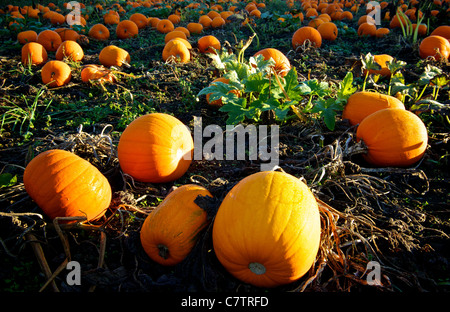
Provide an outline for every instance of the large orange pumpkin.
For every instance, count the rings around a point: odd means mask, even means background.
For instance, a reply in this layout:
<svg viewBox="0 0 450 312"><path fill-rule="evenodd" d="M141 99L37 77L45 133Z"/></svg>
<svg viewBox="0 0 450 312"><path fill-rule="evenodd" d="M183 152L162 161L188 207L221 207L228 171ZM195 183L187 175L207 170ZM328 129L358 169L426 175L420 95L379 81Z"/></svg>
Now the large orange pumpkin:
<svg viewBox="0 0 450 312"><path fill-rule="evenodd" d="M373 165L381 167L404 167L409 166L419 161L423 156L427 147L428 138L426 126L418 116L411 112L404 109L387 108L378 111L365 118L360 124L357 129L356 136L358 141L362 140L368 149L367 153L362 155L366 161Z"/></svg>
<svg viewBox="0 0 450 312"><path fill-rule="evenodd" d="M313 47L314 46L320 49L322 42L322 38L318 30L312 27L308 26L304 26L295 31L292 37L292 46L295 51L299 46L302 46L305 42L309 41Z"/></svg>
<svg viewBox="0 0 450 312"><path fill-rule="evenodd" d="M128 52L124 49L121 48L114 45L110 45L105 47L100 51L99 56L99 60L101 64L107 67L116 66L120 67L121 66L125 63L129 63L130 61L130 56Z"/></svg>
<svg viewBox="0 0 450 312"><path fill-rule="evenodd" d="M84 52L81 46L75 41L70 40L66 40L60 44L55 54L56 59L61 61L66 57L71 60L77 62L81 61L84 57Z"/></svg>
<svg viewBox="0 0 450 312"><path fill-rule="evenodd" d="M41 72L41 76L42 82L50 87L59 87L65 85L69 83L72 77L71 69L69 65L62 61L57 60L53 60L46 63L42 68Z"/></svg>
<svg viewBox="0 0 450 312"><path fill-rule="evenodd" d="M45 63L47 61L48 57L47 51L45 49L42 45L36 42L31 42L24 44L24 45L21 50L22 63L25 65L31 64L34 65L41 65Z"/></svg>
<svg viewBox="0 0 450 312"><path fill-rule="evenodd" d="M80 157L68 151L53 149L41 153L34 157L26 167L23 178L25 188L27 192L48 217L52 219L56 217L65 217L86 216L88 221L95 220L103 216L110 204L112 194L110 185L107 179L97 168L87 161Z"/></svg>
<svg viewBox="0 0 450 312"><path fill-rule="evenodd" d="M420 57L424 59L430 57L440 61L441 57L448 60L450 56L450 42L446 38L436 35L430 35L422 40L419 46L419 53Z"/></svg>
<svg viewBox="0 0 450 312"><path fill-rule="evenodd" d="M291 68L291 66L288 58L280 51L276 49L272 48L265 48L255 53L254 56L260 55L264 55L263 56L265 60L269 60L271 57L275 62L275 67L274 65L275 72L279 75L283 77L288 73Z"/></svg>
<svg viewBox="0 0 450 312"><path fill-rule="evenodd" d="M192 184L188 184L180 187L171 192L158 206L157 208L148 215L143 224L140 233L140 237L143 248L150 258L156 262L165 265L171 266L179 263L186 258L193 248L197 240L199 232L209 224L206 211L199 207L194 201L199 195L213 197L211 193L205 188L201 186Z"/></svg>
<svg viewBox="0 0 450 312"><path fill-rule="evenodd" d="M222 202L216 215L213 227L213 244L216 255L224 267L234 276L244 282L261 287L273 287L293 282L299 279L310 269L314 262L319 248L321 231L320 218L317 201L308 186L295 177L286 173L270 171L266 171L253 174L245 178L232 188Z"/></svg>
<svg viewBox="0 0 450 312"><path fill-rule="evenodd" d="M373 113L379 110L387 108L394 108L405 109L404 104L400 100L395 97L389 95L376 92L361 91L353 94L349 97L343 111L342 116L343 119L348 119L351 125L355 125L361 123L362 120Z"/></svg>
<svg viewBox="0 0 450 312"><path fill-rule="evenodd" d="M191 134L186 126L179 120L175 117L164 113L151 113L140 117L131 122L121 135L118 146L118 157L120 165L124 173L128 174L138 181L154 183L161 183L175 180L182 176L190 166L192 160L194 144Z"/></svg>

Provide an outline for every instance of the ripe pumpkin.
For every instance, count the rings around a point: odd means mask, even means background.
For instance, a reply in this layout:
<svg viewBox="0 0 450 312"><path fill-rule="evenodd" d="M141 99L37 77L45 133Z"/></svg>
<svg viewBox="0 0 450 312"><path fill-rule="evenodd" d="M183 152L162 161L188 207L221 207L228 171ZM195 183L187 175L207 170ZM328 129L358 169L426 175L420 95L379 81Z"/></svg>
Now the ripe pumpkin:
<svg viewBox="0 0 450 312"><path fill-rule="evenodd" d="M317 28L317 29L321 35L322 39L333 41L337 38L338 33L338 29L336 25L332 22L327 22L320 24Z"/></svg>
<svg viewBox="0 0 450 312"><path fill-rule="evenodd" d="M50 87L59 87L65 85L70 82L71 78L71 67L64 62L57 60L47 62L42 68L41 73L42 82Z"/></svg>
<svg viewBox="0 0 450 312"><path fill-rule="evenodd" d="M190 54L189 50L192 49L192 45L186 40L181 38L174 38L165 44L164 49L163 47L162 57L164 61L168 61L166 60L172 55L176 56L176 54L181 52L181 53L185 55L180 55L179 54L180 58L185 56L189 59L187 60L188 62L190 58ZM184 44L187 49L189 53L187 55L185 50L179 47L177 47L177 51L171 51L175 43L180 43Z"/></svg>
<svg viewBox="0 0 450 312"><path fill-rule="evenodd" d="M297 178L287 173L268 171L253 174L243 179L231 189L222 202L217 212L213 226L213 245L216 256L222 264L233 276L242 281L260 287L273 287L294 282L303 276L313 264L317 254L320 242L321 229L318 205L314 196L307 186Z"/></svg>
<svg viewBox="0 0 450 312"><path fill-rule="evenodd" d="M216 17L212 20L211 25L212 28L219 28L223 27L226 23L224 19L223 19L220 15Z"/></svg>
<svg viewBox="0 0 450 312"><path fill-rule="evenodd" d="M180 31L184 33L187 39L188 38L190 37L190 31L185 27L179 26L175 28L174 27L174 31Z"/></svg>
<svg viewBox="0 0 450 312"><path fill-rule="evenodd" d="M88 221L93 221L103 216L110 204L112 193L110 185L107 179L97 168L87 161L80 157L70 152L57 149L53 149L41 153L34 157L26 167L23 178L24 185L27 192L48 217L52 219L56 217L63 217L86 216Z"/></svg>
<svg viewBox="0 0 450 312"><path fill-rule="evenodd" d="M441 60L441 56L445 59L449 59L450 53L450 45L449 41L445 38L440 36L433 35L427 37L423 39L419 46L419 54L422 59L430 57L436 60Z"/></svg>
<svg viewBox="0 0 450 312"><path fill-rule="evenodd" d="M119 67L123 65L124 62L129 63L130 61L130 57L129 53L125 50L114 45L109 45L102 49L99 55L99 60L101 64L107 67L113 66L117 66Z"/></svg>
<svg viewBox="0 0 450 312"><path fill-rule="evenodd" d="M82 48L77 42L70 40L66 40L59 46L56 52L55 57L56 59L61 61L62 60L66 57L72 60L73 61L78 62L82 60L84 56L84 53Z"/></svg>
<svg viewBox="0 0 450 312"><path fill-rule="evenodd" d="M204 28L206 29L210 27L212 22L212 19L207 15L203 15L199 17L198 23L200 23L203 27Z"/></svg>
<svg viewBox="0 0 450 312"><path fill-rule="evenodd" d="M133 21L129 20L123 20L118 23L116 27L116 34L119 39L125 39L132 38L137 36L139 32L139 29L137 25Z"/></svg>
<svg viewBox="0 0 450 312"><path fill-rule="evenodd" d="M89 29L88 36L95 39L100 40L105 40L109 39L110 35L110 31L109 30L105 25L99 23L94 25Z"/></svg>
<svg viewBox="0 0 450 312"><path fill-rule="evenodd" d="M148 23L147 17L144 15L140 13L135 13L130 16L130 20L134 22L138 27L139 29L143 29L143 28L147 27Z"/></svg>
<svg viewBox="0 0 450 312"><path fill-rule="evenodd" d="M72 29L66 28L59 28L54 30L57 32L61 38L62 42L69 40L77 41L79 39L80 35L79 33Z"/></svg>
<svg viewBox="0 0 450 312"><path fill-rule="evenodd" d="M213 197L211 193L205 188L201 186L192 184L188 184L177 188L168 195L158 206L158 207L147 216L141 228L140 235L141 244L144 250L151 259L160 264L168 266L176 265L186 258L193 248L198 238L199 233L210 223L207 217L206 211L199 207L194 201L199 195Z"/></svg>
<svg viewBox="0 0 450 312"><path fill-rule="evenodd" d="M172 59L176 61L174 62L186 63L190 61L190 54L189 50L186 46L181 40L177 40L173 39L174 40L171 40L169 45L167 45L167 49L163 49L163 60L166 61L169 59ZM177 38L175 39L179 39L181 38Z"/></svg>
<svg viewBox="0 0 450 312"><path fill-rule="evenodd" d="M36 32L32 30L26 30L28 31L23 31L19 33L18 32L17 38L18 42L22 44L25 44L31 42L37 42L37 36L38 36Z"/></svg>
<svg viewBox="0 0 450 312"><path fill-rule="evenodd" d="M432 31L430 35L433 36L433 35L437 35L445 38L448 40L450 40L450 26L448 25L443 25L439 26Z"/></svg>
<svg viewBox="0 0 450 312"><path fill-rule="evenodd" d="M44 47L40 44L36 42L29 42L24 45L21 50L22 64L27 65L31 62L32 65L40 65L46 62L48 58L48 56L47 52Z"/></svg>
<svg viewBox="0 0 450 312"><path fill-rule="evenodd" d="M322 43L322 38L319 32L315 28L308 26L304 26L300 28L295 32L294 33L292 37L292 45L295 51L299 46L302 46L308 39L312 45L318 48L320 48Z"/></svg>
<svg viewBox="0 0 450 312"><path fill-rule="evenodd" d="M348 119L351 125L360 124L365 118L373 113L382 109L389 108L405 109L404 104L400 100L395 97L389 95L376 92L361 91L353 94L349 97L343 111L342 116L343 119Z"/></svg>
<svg viewBox="0 0 450 312"><path fill-rule="evenodd" d="M264 55L263 56L265 60L269 60L271 58L275 61L275 65L274 68L277 74L283 77L288 73L291 68L291 66L288 58L280 51L276 49L272 48L265 48L255 53L254 56L260 55Z"/></svg>
<svg viewBox="0 0 450 312"><path fill-rule="evenodd" d="M372 36L370 37L376 36L376 25L370 23L364 22L359 26L357 31L358 35L358 36L362 37L367 36Z"/></svg>
<svg viewBox="0 0 450 312"><path fill-rule="evenodd" d="M175 38L181 38L187 40L186 34L182 31L178 31L174 30L166 34L164 40L166 44L171 40Z"/></svg>
<svg viewBox="0 0 450 312"><path fill-rule="evenodd" d="M200 34L203 30L203 25L199 23L190 22L192 23L188 23L186 27L188 27L187 28L191 34Z"/></svg>
<svg viewBox="0 0 450 312"><path fill-rule="evenodd" d="M409 166L419 161L423 156L426 150L428 141L427 128L420 118L415 114L404 109L387 108L378 111L370 115L363 119L357 129L356 135L357 141L362 140L368 148L368 152L362 156L370 164L381 167L404 167Z"/></svg>
<svg viewBox="0 0 450 312"><path fill-rule="evenodd" d="M102 81L115 82L116 78L112 71L102 66L97 65L93 64L89 64L84 67L81 72L81 78L83 82L88 82L91 80L97 80Z"/></svg>
<svg viewBox="0 0 450 312"><path fill-rule="evenodd" d="M186 172L192 162L193 150L194 146L192 137L187 127L179 120L175 117L164 113L151 113L140 117L131 122L121 135L118 146L118 159L123 172L132 176L135 180L143 182L158 183L170 182L179 178Z"/></svg>
<svg viewBox="0 0 450 312"><path fill-rule="evenodd" d="M56 32L52 30L48 29L41 31L38 35L37 42L43 45L47 52L55 52L59 46L62 42L60 35Z"/></svg>
<svg viewBox="0 0 450 312"><path fill-rule="evenodd" d="M375 63L377 63L381 68L377 70L375 69L369 69L369 74L378 74L385 77L390 77L391 73L388 67L387 68L387 63L395 59L391 56L387 54L378 54L380 55L375 55L373 56ZM366 70L364 70L364 75L366 74Z"/></svg>
<svg viewBox="0 0 450 312"><path fill-rule="evenodd" d="M165 34L174 30L174 24L168 19L162 19L156 24L156 28L158 32Z"/></svg>
<svg viewBox="0 0 450 312"><path fill-rule="evenodd" d="M206 93L206 97L207 103L211 106L215 107L219 107L223 106L223 103L221 98L216 100L210 101L210 99L211 93L207 94ZM214 79L211 83L211 85L214 85L215 82L221 82L227 84L228 84L230 80L226 78L222 77L221 77ZM240 96L240 92L238 89L234 89L229 91L230 94L230 92L235 94L239 97Z"/></svg>
<svg viewBox="0 0 450 312"><path fill-rule="evenodd" d="M211 53L216 54L216 53L212 48L219 50L221 49L221 45L219 40L215 37L211 35L207 35L202 37L198 39L197 44L198 48L201 53Z"/></svg>

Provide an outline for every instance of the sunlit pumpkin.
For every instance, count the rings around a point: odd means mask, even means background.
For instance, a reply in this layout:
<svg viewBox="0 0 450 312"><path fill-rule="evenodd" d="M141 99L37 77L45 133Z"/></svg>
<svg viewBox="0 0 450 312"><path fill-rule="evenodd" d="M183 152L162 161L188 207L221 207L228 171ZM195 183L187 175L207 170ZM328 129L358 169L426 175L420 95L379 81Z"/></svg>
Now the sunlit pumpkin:
<svg viewBox="0 0 450 312"><path fill-rule="evenodd" d="M199 196L206 196L213 197L211 193L205 188L201 186L192 184L188 184L177 188L168 195L146 218L141 228L140 234L140 238L143 249L151 259L160 264L168 266L176 265L186 258L197 242L199 233L209 224L206 211L199 207L194 201Z"/></svg>
<svg viewBox="0 0 450 312"><path fill-rule="evenodd" d="M41 153L34 157L26 167L23 178L25 189L30 196L43 211L46 215L52 219L56 217L65 217L86 216L88 221L96 220L104 215L110 204L112 195L110 184L104 175L94 166L86 160L68 151L56 149L52 149Z"/></svg>
<svg viewBox="0 0 450 312"><path fill-rule="evenodd" d="M220 262L233 276L242 281L260 287L273 287L290 283L299 279L310 269L314 262L319 248L321 230L319 210L315 197L307 186L297 178L286 173L270 171L266 171L253 174L243 179L234 186L225 197L220 206L216 215L213 226L213 244L215 253Z"/></svg>
<svg viewBox="0 0 450 312"><path fill-rule="evenodd" d="M263 56L265 60L273 59L275 63L274 68L275 72L279 75L283 77L288 73L291 68L291 66L288 58L280 51L274 48L265 48L255 53L254 56L261 55Z"/></svg>
<svg viewBox="0 0 450 312"><path fill-rule="evenodd" d="M138 181L144 182L159 183L167 182L175 180L181 177L187 170L191 164L193 153L193 140L191 134L186 126L177 118L164 113L151 113L140 117L131 122L123 132L120 138L118 146L118 159L123 172L129 175Z"/></svg>

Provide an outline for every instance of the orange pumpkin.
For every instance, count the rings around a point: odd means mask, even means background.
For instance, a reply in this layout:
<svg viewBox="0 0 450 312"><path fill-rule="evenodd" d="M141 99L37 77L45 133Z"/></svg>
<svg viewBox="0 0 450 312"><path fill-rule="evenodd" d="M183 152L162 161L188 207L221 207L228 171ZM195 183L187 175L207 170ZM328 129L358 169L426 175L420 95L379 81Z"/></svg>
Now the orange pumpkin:
<svg viewBox="0 0 450 312"><path fill-rule="evenodd" d="M193 150L193 139L187 127L177 118L167 114L161 113L151 113L140 117L131 122L121 135L118 146L118 159L123 172L131 176L137 181L155 183L160 183L169 182L177 179L184 175L192 162Z"/></svg>
<svg viewBox="0 0 450 312"><path fill-rule="evenodd" d="M62 60L66 57L73 61L78 62L82 60L84 56L84 53L82 48L77 42L70 40L66 40L59 46L56 52L55 57L57 60Z"/></svg>
<svg viewBox="0 0 450 312"><path fill-rule="evenodd" d="M430 35L432 36L435 35L443 37L450 41L450 26L448 25L443 25L439 26L432 31Z"/></svg>
<svg viewBox="0 0 450 312"><path fill-rule="evenodd" d="M89 37L99 40L105 40L109 39L110 35L109 29L104 25L99 23L100 24L96 24L91 27L88 33Z"/></svg>
<svg viewBox="0 0 450 312"><path fill-rule="evenodd" d="M31 62L32 65L40 65L46 62L48 58L48 56L47 52L44 47L40 44L36 42L29 42L24 45L21 50L22 64L27 65Z"/></svg>
<svg viewBox="0 0 450 312"><path fill-rule="evenodd" d="M137 25L133 21L129 20L124 20L120 22L119 22L116 27L116 34L119 39L125 39L132 38L137 36L139 32L139 29Z"/></svg>
<svg viewBox="0 0 450 312"><path fill-rule="evenodd" d="M214 250L217 257L222 264L233 276L242 281L260 287L273 287L290 283L299 279L310 269L314 262L319 248L321 231L320 216L316 199L306 184L290 174L271 171L266 171L253 174L243 179L231 189L222 202L215 217L212 234Z"/></svg>
<svg viewBox="0 0 450 312"><path fill-rule="evenodd" d="M25 189L30 196L44 212L49 218L63 217L86 216L88 221L95 220L103 216L110 204L112 194L110 184L103 174L89 162L70 152L62 150L55 149L43 152L34 157L26 167L23 178Z"/></svg>
<svg viewBox="0 0 450 312"><path fill-rule="evenodd" d="M69 40L77 41L79 39L80 35L79 33L72 29L66 28L59 28L54 30L57 32L61 38L62 42Z"/></svg>
<svg viewBox="0 0 450 312"><path fill-rule="evenodd" d="M376 36L376 30L377 30L375 25L370 23L364 22L358 28L357 32L359 37L369 36L373 37Z"/></svg>
<svg viewBox="0 0 450 312"><path fill-rule="evenodd" d="M216 54L216 52L212 49L219 50L220 50L221 46L220 41L215 37L211 35L207 35L202 37L198 39L197 44L198 48L201 53L211 53Z"/></svg>
<svg viewBox="0 0 450 312"><path fill-rule="evenodd" d="M387 108L392 108L405 109L404 104L400 100L395 97L389 95L376 92L361 91L353 94L349 97L343 111L342 115L342 119L348 119L351 125L355 125L361 123L363 119L375 112Z"/></svg>
<svg viewBox="0 0 450 312"><path fill-rule="evenodd" d="M156 28L158 32L165 34L174 30L174 24L168 19L162 19L156 24Z"/></svg>
<svg viewBox="0 0 450 312"><path fill-rule="evenodd" d="M207 213L193 201L199 196L206 196L213 197L211 193L205 188L201 186L192 184L188 184L177 188L168 195L158 206L158 207L147 216L141 228L140 235L141 244L144 250L151 259L160 264L168 266L176 265L186 258L193 248L198 238L199 233L210 223L207 217Z"/></svg>
<svg viewBox="0 0 450 312"><path fill-rule="evenodd" d="M57 60L47 62L42 68L41 73L42 82L50 87L59 87L65 85L70 82L71 78L71 68L65 63L61 61Z"/></svg>
<svg viewBox="0 0 450 312"><path fill-rule="evenodd" d="M83 82L88 82L91 80L97 80L102 81L115 82L116 78L114 74L108 69L102 66L97 65L93 64L89 64L84 67L81 72L81 78Z"/></svg>
<svg viewBox="0 0 450 312"><path fill-rule="evenodd" d="M143 29L143 28L147 27L148 23L147 17L144 15L140 13L135 13L130 16L130 20L134 22L138 27L139 29Z"/></svg>
<svg viewBox="0 0 450 312"><path fill-rule="evenodd" d="M164 61L168 61L166 60L172 55L176 54L175 51L171 52L172 47L175 43L179 43L184 44L188 51L187 57L190 59L190 54L189 50L192 49L192 45L185 39L181 38L174 38L165 44L164 49L163 47L162 57ZM178 50L182 49L183 50L183 54L187 54L185 50L179 47L176 49Z"/></svg>
<svg viewBox="0 0 450 312"><path fill-rule="evenodd" d="M28 31L23 31L19 33L18 32L17 38L18 42L22 44L25 44L31 42L37 42L37 36L38 36L36 32L32 30L26 30Z"/></svg>
<svg viewBox="0 0 450 312"><path fill-rule="evenodd" d="M181 40L177 40L173 39L174 40L171 40L169 45L167 45L167 48L163 49L163 60L166 61L170 58L172 58L175 62L186 63L190 61L190 54L189 50L186 46ZM177 38L175 39L179 39L181 38Z"/></svg>
<svg viewBox="0 0 450 312"><path fill-rule="evenodd" d="M375 63L377 63L381 68L377 70L375 69L369 69L369 74L378 74L385 77L389 77L391 74L391 72L387 66L387 63L395 59L391 56L387 54L378 54L380 55L375 55L373 56ZM364 70L364 75L366 74L366 70Z"/></svg>
<svg viewBox="0 0 450 312"><path fill-rule="evenodd" d="M327 22L320 24L317 28L317 29L321 35L322 39L333 41L337 38L338 33L338 29L336 25L332 22Z"/></svg>
<svg viewBox="0 0 450 312"><path fill-rule="evenodd" d="M41 31L38 35L37 42L43 45L47 52L55 52L59 46L62 42L60 35L56 32L52 30L48 29Z"/></svg>
<svg viewBox="0 0 450 312"><path fill-rule="evenodd" d="M423 156L426 150L428 141L427 128L420 118L415 114L404 109L388 108L377 111L362 120L357 129L356 135L357 141L362 140L368 149L367 153L363 155L364 159L370 164L381 167L404 167L409 166L419 161Z"/></svg>
<svg viewBox="0 0 450 312"><path fill-rule="evenodd" d="M195 34L200 34L203 30L203 25L199 23L190 22L192 23L188 23L187 26L186 26L190 33Z"/></svg>
<svg viewBox="0 0 450 312"><path fill-rule="evenodd" d="M309 26L304 26L295 31L292 37L292 45L295 51L299 46L301 46L307 41L308 41L314 46L318 48L320 48L322 43L322 38L320 34L317 29L314 28Z"/></svg>
<svg viewBox="0 0 450 312"><path fill-rule="evenodd" d="M254 56L260 55L264 55L263 56L265 60L269 60L271 58L275 61L275 65L274 68L277 74L283 77L288 73L291 68L291 66L288 58L280 51L276 49L272 48L267 48L259 51L254 54Z"/></svg>
<svg viewBox="0 0 450 312"><path fill-rule="evenodd" d="M166 34L164 40L166 44L171 40L175 38L181 38L187 40L186 34L182 31L181 31L174 30Z"/></svg>
<svg viewBox="0 0 450 312"><path fill-rule="evenodd" d="M123 65L124 62L129 63L130 61L130 57L129 53L125 50L114 45L111 45L107 46L101 50L99 56L99 60L101 64L107 67L113 66L117 66L119 67Z"/></svg>
<svg viewBox="0 0 450 312"><path fill-rule="evenodd" d="M423 39L419 46L419 54L421 58L429 58L427 57L433 58L440 61L441 57L445 59L449 59L450 53L450 42L446 38L439 36L433 35L427 37Z"/></svg>

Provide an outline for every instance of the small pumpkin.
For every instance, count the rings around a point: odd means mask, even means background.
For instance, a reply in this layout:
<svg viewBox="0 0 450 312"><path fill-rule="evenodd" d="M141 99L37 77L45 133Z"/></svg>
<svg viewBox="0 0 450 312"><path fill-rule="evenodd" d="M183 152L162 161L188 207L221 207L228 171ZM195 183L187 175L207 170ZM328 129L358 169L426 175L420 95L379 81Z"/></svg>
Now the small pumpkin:
<svg viewBox="0 0 450 312"><path fill-rule="evenodd" d="M212 234L214 251L219 261L233 276L242 281L260 287L273 287L287 284L295 281L302 277L313 265L319 248L321 231L320 216L316 199L306 184L290 174L272 171L265 171L250 175L238 182L225 197L219 208L214 221Z"/></svg>
<svg viewBox="0 0 450 312"><path fill-rule="evenodd" d="M357 32L360 37L368 36L372 37L376 36L376 28L375 24L364 22L358 28Z"/></svg>
<svg viewBox="0 0 450 312"><path fill-rule="evenodd" d="M373 55L374 62L378 64L381 68L379 69L369 69L369 74L376 74L380 75L384 77L389 77L391 76L391 72L387 66L387 63L394 60L395 59L391 56L387 54L376 54L378 55ZM366 70L364 70L364 75L366 74Z"/></svg>
<svg viewBox="0 0 450 312"><path fill-rule="evenodd" d="M18 42L24 45L25 44L31 42L37 42L37 36L38 36L36 32L32 30L26 30L28 31L23 31L19 33L18 32L17 38Z"/></svg>
<svg viewBox="0 0 450 312"><path fill-rule="evenodd" d="M53 30L47 29L42 31L38 34L37 42L43 45L47 52L55 52L59 46L62 42L62 40L59 34Z"/></svg>
<svg viewBox="0 0 450 312"><path fill-rule="evenodd" d="M342 119L348 119L351 125L355 125L361 123L363 119L375 112L387 108L392 108L405 109L404 104L400 100L395 97L389 95L376 92L361 91L353 94L349 97L343 111L342 115Z"/></svg>
<svg viewBox="0 0 450 312"><path fill-rule="evenodd" d="M130 61L130 57L129 53L125 50L121 48L114 45L110 45L105 47L100 51L99 58L99 60L101 64L107 67L116 66L120 67L121 66L125 63L129 63Z"/></svg>
<svg viewBox="0 0 450 312"><path fill-rule="evenodd" d="M137 181L155 183L161 183L173 181L181 177L187 170L192 162L193 150L194 146L191 134L187 127L177 118L164 113L151 113L140 117L131 122L123 132L119 140L118 147L118 159L123 172L130 175Z"/></svg>
<svg viewBox="0 0 450 312"><path fill-rule="evenodd" d="M164 61L166 61L170 59L172 59L176 62L182 63L186 63L190 61L190 54L189 50L184 43L180 40L175 40L175 39L170 41L170 46L169 44L167 49L163 49L163 57Z"/></svg>
<svg viewBox="0 0 450 312"><path fill-rule="evenodd" d="M46 62L47 62L48 56L47 52L44 47L40 44L36 42L29 42L24 45L21 50L21 56L23 65L27 65L31 62L32 65L40 65Z"/></svg>
<svg viewBox="0 0 450 312"><path fill-rule="evenodd" d="M72 76L71 73L71 69L69 65L62 61L57 60L53 60L48 62L42 67L41 74L42 82L50 87L59 87L68 84L70 81Z"/></svg>
<svg viewBox="0 0 450 312"><path fill-rule="evenodd" d="M314 28L309 26L304 26L295 31L292 37L292 45L295 51L299 46L305 45L303 44L307 41L308 41L314 46L318 48L320 48L322 43L322 38L320 34L317 29Z"/></svg>
<svg viewBox="0 0 450 312"><path fill-rule="evenodd" d="M212 20L211 25L212 28L219 28L223 27L226 23L224 19L219 15L220 16L217 16Z"/></svg>
<svg viewBox="0 0 450 312"><path fill-rule="evenodd" d="M183 261L192 250L196 243L200 232L209 224L206 211L199 207L194 201L199 196L206 196L213 197L211 193L205 188L201 186L192 184L188 184L177 188L170 193L146 218L141 228L140 235L141 244L144 250L151 259L160 264L168 266L173 266Z"/></svg>
<svg viewBox="0 0 450 312"><path fill-rule="evenodd" d="M211 53L216 54L216 52L212 49L219 50L221 49L221 44L219 40L214 36L210 35L206 35L198 39L197 44L198 48L201 53Z"/></svg>
<svg viewBox="0 0 450 312"><path fill-rule="evenodd" d="M130 16L130 20L134 22L138 27L139 29L143 29L143 28L147 27L148 23L147 17L141 13L134 13Z"/></svg>
<svg viewBox="0 0 450 312"><path fill-rule="evenodd" d="M188 27L187 28L191 34L198 34L202 33L203 29L203 25L200 23L190 22L192 23L188 23L186 27Z"/></svg>
<svg viewBox="0 0 450 312"><path fill-rule="evenodd" d="M366 161L374 166L385 167L407 167L419 161L423 156L426 150L428 141L427 128L420 118L415 114L405 109L387 108L378 111L368 116L362 120L357 129L356 135L357 141L362 140L367 147L368 151L363 156Z"/></svg>
<svg viewBox="0 0 450 312"><path fill-rule="evenodd" d="M208 15L203 15L199 17L198 23L200 23L203 27L205 29L209 28L211 26L212 20Z"/></svg>
<svg viewBox="0 0 450 312"><path fill-rule="evenodd" d="M77 62L81 61L84 57L84 52L82 48L77 42L70 40L66 40L59 46L56 52L55 57L57 60L62 60L66 57L73 61Z"/></svg>
<svg viewBox="0 0 450 312"><path fill-rule="evenodd" d="M119 39L125 39L132 38L137 36L139 32L139 29L137 25L133 21L129 20L123 20L118 23L116 27L116 34Z"/></svg>
<svg viewBox="0 0 450 312"><path fill-rule="evenodd" d="M77 41L79 39L80 35L79 33L72 29L66 28L59 28L54 30L57 32L61 38L62 42L69 40Z"/></svg>
<svg viewBox="0 0 450 312"><path fill-rule="evenodd" d="M89 29L88 36L95 39L100 40L105 40L109 39L110 35L110 31L109 30L105 25L99 23L94 25Z"/></svg>
<svg viewBox="0 0 450 312"><path fill-rule="evenodd" d="M170 32L174 30L174 24L168 19L162 19L156 24L156 28L158 32L165 34Z"/></svg>
<svg viewBox="0 0 450 312"><path fill-rule="evenodd" d="M192 49L192 45L186 40L182 38L174 38L165 44L164 49L163 47L162 57L164 61L168 61L166 60L171 56L177 56L175 55L181 53L184 55L177 55L181 58L186 58L186 61L189 61L190 57L190 53L189 50ZM175 52L175 50L171 52L172 48L175 43L179 43L183 44L187 48L187 52L183 49L179 47L178 46Z"/></svg>
<svg viewBox="0 0 450 312"><path fill-rule="evenodd" d="M321 35L322 39L323 39L331 41L337 40L336 39L338 35L338 29L335 23L331 22L324 22L326 23L320 24L317 28L317 29Z"/></svg>
<svg viewBox="0 0 450 312"><path fill-rule="evenodd" d="M105 176L94 166L86 160L70 152L64 150L52 149L41 153L34 157L26 167L23 178L25 189L30 196L49 218L63 217L86 216L87 221L93 221L103 216L110 205L112 194L111 188L109 183Z"/></svg>
<svg viewBox="0 0 450 312"><path fill-rule="evenodd" d="M276 49L272 48L265 48L255 53L254 56L260 55L264 55L263 56L265 60L269 60L271 58L274 60L275 64L274 69L277 74L283 77L288 73L291 68L291 66L288 58L280 51Z"/></svg>
<svg viewBox="0 0 450 312"><path fill-rule="evenodd" d="M88 82L91 80L97 80L102 82L106 81L107 82L114 82L116 81L116 77L112 72L110 69L105 68L105 67L93 64L89 64L85 66L84 67L81 72L81 78L83 82Z"/></svg>
<svg viewBox="0 0 450 312"><path fill-rule="evenodd" d="M165 35L164 40L166 44L171 40L175 38L181 38L187 40L187 38L186 34L182 31L173 30Z"/></svg>
<svg viewBox="0 0 450 312"><path fill-rule="evenodd" d="M430 33L431 36L435 35L443 37L450 41L450 25L441 25L436 28Z"/></svg>

